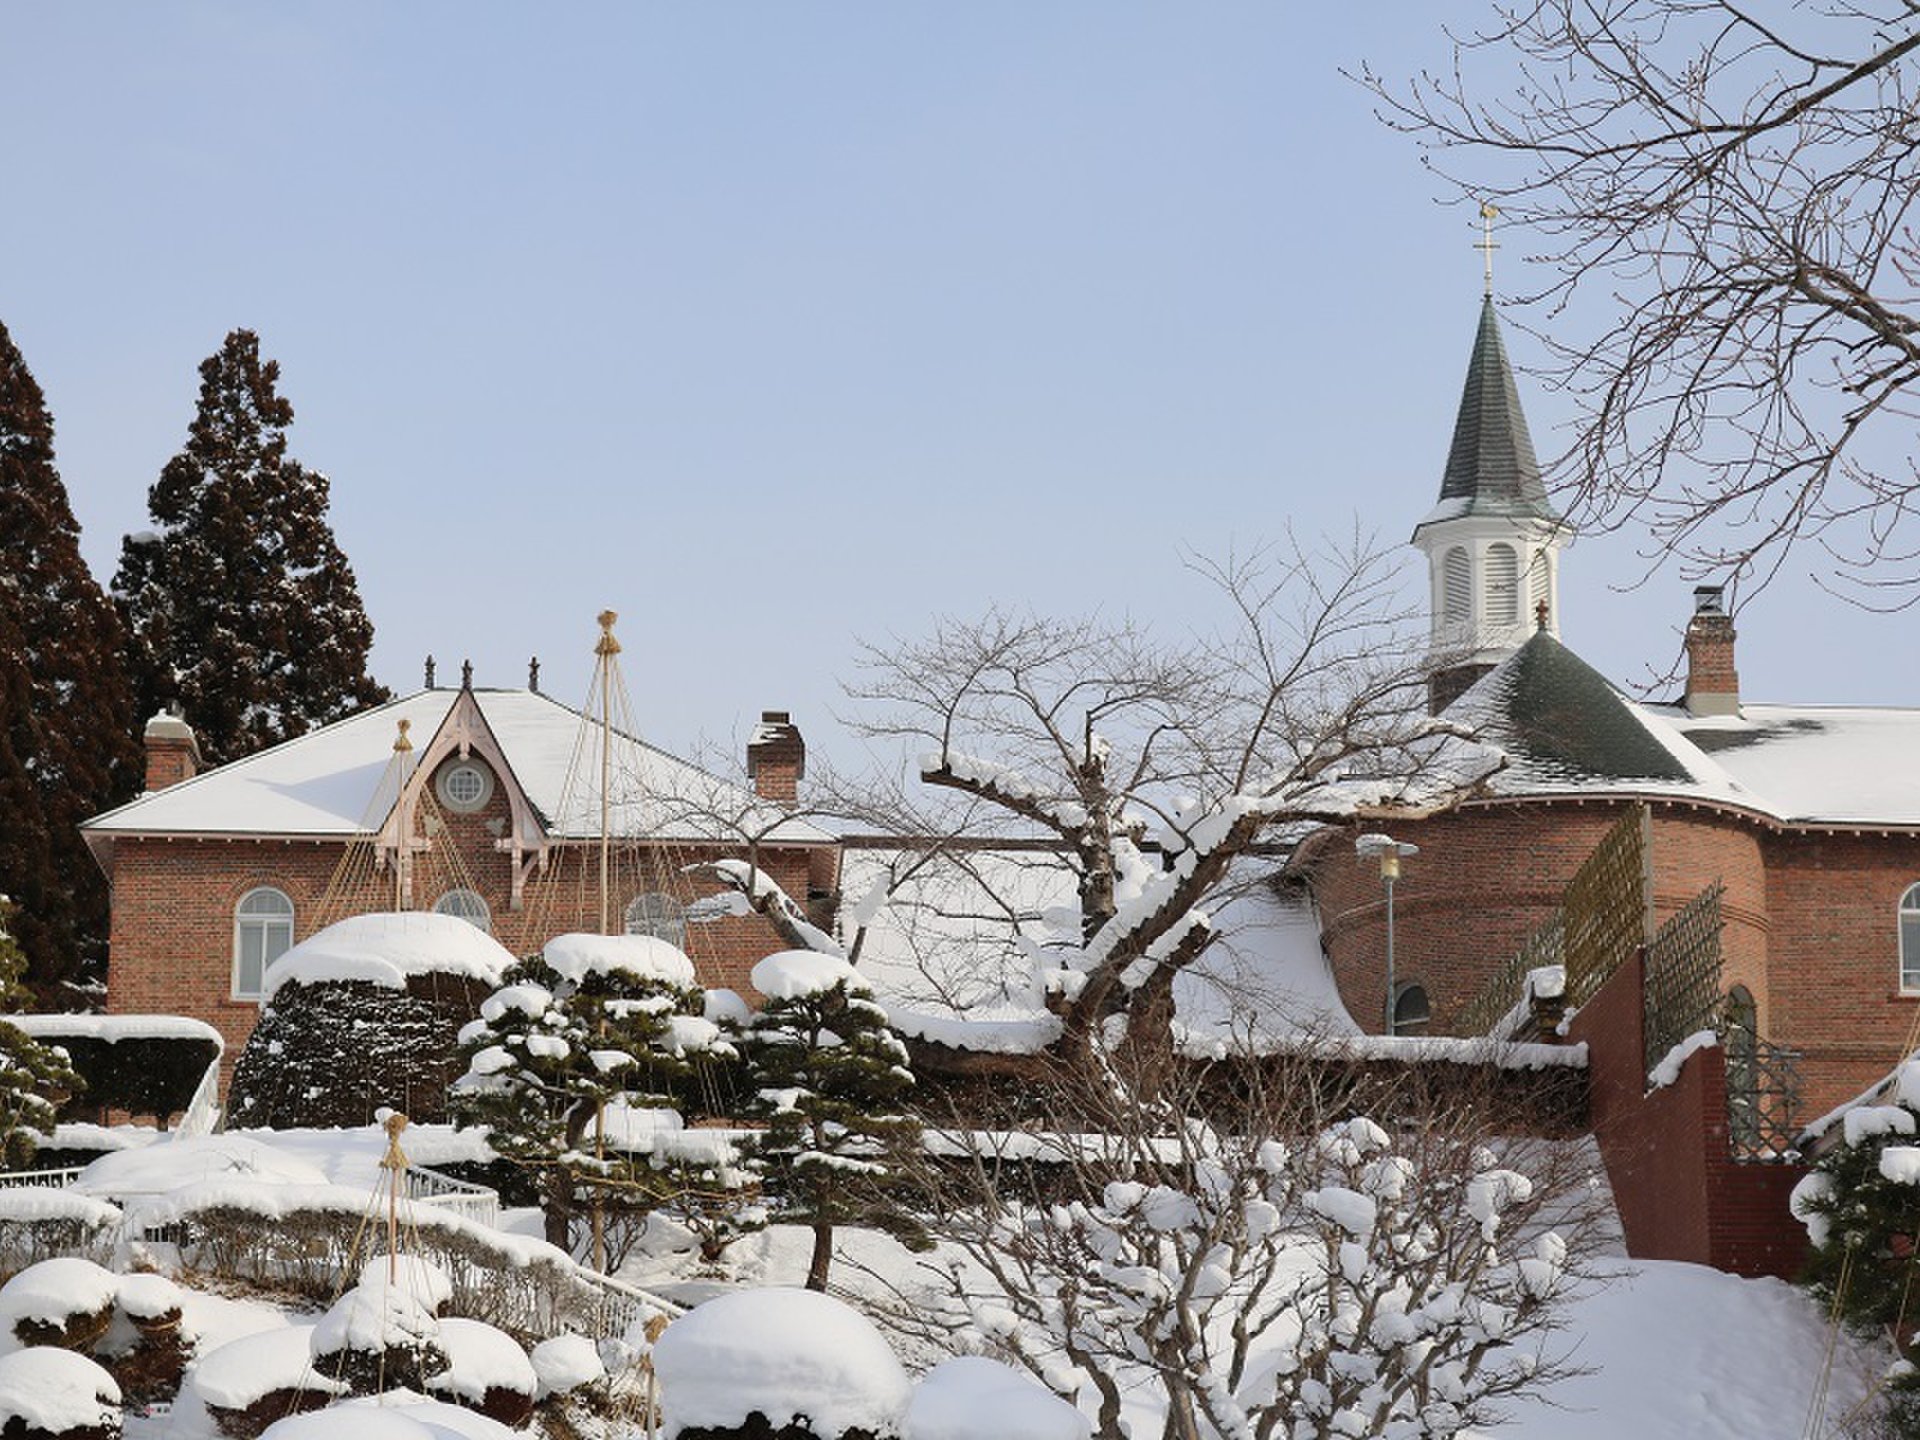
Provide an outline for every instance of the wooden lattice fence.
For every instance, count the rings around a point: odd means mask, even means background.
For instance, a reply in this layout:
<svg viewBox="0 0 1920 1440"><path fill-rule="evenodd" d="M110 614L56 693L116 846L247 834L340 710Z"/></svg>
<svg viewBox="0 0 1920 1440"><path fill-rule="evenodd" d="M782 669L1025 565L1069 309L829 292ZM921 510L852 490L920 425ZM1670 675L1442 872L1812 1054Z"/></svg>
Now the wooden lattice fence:
<svg viewBox="0 0 1920 1440"><path fill-rule="evenodd" d="M1648 949L1643 999L1645 1067L1651 1068L1688 1036L1705 1029L1721 1030L1726 1003L1722 982L1721 942L1723 885L1710 886L1660 927Z"/></svg>

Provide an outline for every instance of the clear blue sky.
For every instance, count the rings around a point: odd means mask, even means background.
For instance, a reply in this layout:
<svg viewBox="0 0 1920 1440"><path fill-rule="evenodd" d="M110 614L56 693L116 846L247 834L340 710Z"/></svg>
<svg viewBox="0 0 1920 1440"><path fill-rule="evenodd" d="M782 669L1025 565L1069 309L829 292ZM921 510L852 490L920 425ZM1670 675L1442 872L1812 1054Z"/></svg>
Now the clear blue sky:
<svg viewBox="0 0 1920 1440"><path fill-rule="evenodd" d="M785 4L201 4L14 6L0 23L0 82L13 116L0 250L0 313L48 394L87 557L104 583L192 414L199 363L235 325L258 329L297 411L293 452L333 478L333 518L377 629L376 674L404 691L431 650L446 681L471 656L479 683L520 684L536 652L551 694L584 698L598 609L620 610L627 675L643 730L676 748L703 734L731 746L761 707L785 707L829 750L855 638L922 634L935 616L1004 604L1150 618L1177 633L1210 615L1179 554L1256 544L1290 520L1308 532L1363 525L1399 542L1435 497L1480 296L1471 217L1439 206L1410 142L1379 127L1341 65L1404 73L1448 60L1441 23L1472 24L1478 4ZM1793 583L1761 597L1741 620L1741 678L1755 698L1914 703L1909 619L1869 617ZM1630 539L1577 542L1563 564L1565 639L1622 682L1671 661L1691 597L1673 575L1626 596L1609 589L1638 575ZM1523 395L1543 452L1567 408L1523 378ZM1502 265L1524 265L1525 240L1509 235ZM1517 361L1537 353L1510 328Z"/></svg>

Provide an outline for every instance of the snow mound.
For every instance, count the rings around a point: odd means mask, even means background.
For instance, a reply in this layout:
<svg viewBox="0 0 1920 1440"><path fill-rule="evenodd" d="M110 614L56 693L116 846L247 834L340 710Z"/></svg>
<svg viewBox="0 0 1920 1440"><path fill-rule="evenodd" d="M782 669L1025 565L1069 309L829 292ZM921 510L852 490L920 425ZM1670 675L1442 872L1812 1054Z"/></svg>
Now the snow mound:
<svg viewBox="0 0 1920 1440"><path fill-rule="evenodd" d="M515 957L489 934L457 916L420 912L380 912L350 917L325 928L289 949L268 969L263 986L263 1004L283 985L362 981L387 989L404 989L411 977L434 974L468 977L495 987Z"/></svg>
<svg viewBox="0 0 1920 1440"><path fill-rule="evenodd" d="M275 1390L305 1388L329 1394L345 1393L346 1384L311 1371L312 1325L290 1325L243 1335L205 1353L190 1370L187 1384L205 1405L237 1410L246 1408Z"/></svg>
<svg viewBox="0 0 1920 1440"><path fill-rule="evenodd" d="M265 1430L260 1440L339 1440L350 1433L354 1440L524 1440L516 1432L489 1418L448 1403L429 1400L407 1392L396 1392L358 1400L279 1420Z"/></svg>
<svg viewBox="0 0 1920 1440"><path fill-rule="evenodd" d="M68 1220L91 1228L115 1225L122 1218L119 1208L105 1201L45 1186L23 1186L0 1190L0 1221L28 1222L48 1220Z"/></svg>
<svg viewBox="0 0 1920 1440"><path fill-rule="evenodd" d="M146 1320L157 1319L171 1313L184 1311L185 1302L182 1290L165 1276L153 1273L137 1273L118 1277L118 1304L129 1317Z"/></svg>
<svg viewBox="0 0 1920 1440"><path fill-rule="evenodd" d="M314 1356L331 1356L347 1350L374 1353L393 1348L414 1349L438 1338L439 1323L428 1307L402 1290L380 1284L369 1287L356 1287L340 1297L314 1327L312 1342Z"/></svg>
<svg viewBox="0 0 1920 1440"><path fill-rule="evenodd" d="M114 1433L119 1433L121 1390L103 1367L79 1354L54 1347L35 1347L0 1357L0 1428L14 1434L16 1428L54 1434L69 1430L95 1427Z"/></svg>
<svg viewBox="0 0 1920 1440"><path fill-rule="evenodd" d="M500 1389L532 1397L539 1380L528 1355L510 1335L484 1322L462 1318L447 1318L439 1323L439 1342L449 1361L449 1368L429 1381L429 1389L476 1402L485 1401L489 1389Z"/></svg>
<svg viewBox="0 0 1920 1440"><path fill-rule="evenodd" d="M715 987L706 989L704 996L704 1018L719 1025L731 1024L743 1028L751 1019L752 1009L734 989Z"/></svg>
<svg viewBox="0 0 1920 1440"><path fill-rule="evenodd" d="M16 1324L28 1320L58 1327L74 1315L90 1315L111 1307L117 1298L120 1283L115 1275L90 1261L73 1256L43 1260L24 1269L0 1287L0 1345L12 1340Z"/></svg>
<svg viewBox="0 0 1920 1440"><path fill-rule="evenodd" d="M757 963L750 974L753 987L771 999L793 999L826 992L843 983L854 993L866 993L870 988L865 978L848 961L822 952L807 950L787 950L768 956Z"/></svg>
<svg viewBox="0 0 1920 1440"><path fill-rule="evenodd" d="M904 1370L874 1326L847 1305L817 1292L785 1288L743 1290L711 1300L669 1324L652 1351L670 1440L686 1427L735 1427L757 1411L777 1429L804 1415L817 1435L835 1436L857 1427L877 1433L898 1432L911 1390Z"/></svg>
<svg viewBox="0 0 1920 1440"><path fill-rule="evenodd" d="M390 1285L428 1309L436 1311L451 1301L454 1293L452 1282L444 1272L419 1255L377 1255L363 1266L358 1282L359 1288L376 1290Z"/></svg>
<svg viewBox="0 0 1920 1440"><path fill-rule="evenodd" d="M906 1416L905 1440L975 1440L987 1429L998 1440L1089 1440L1091 1423L1072 1405L1005 1364L980 1356L959 1356L940 1363L924 1377L914 1391Z"/></svg>
<svg viewBox="0 0 1920 1440"><path fill-rule="evenodd" d="M564 978L578 985L590 974L614 974L686 988L695 986L694 963L683 951L663 939L646 935L601 935L574 933L557 936L547 942L543 954L547 963Z"/></svg>
<svg viewBox="0 0 1920 1440"><path fill-rule="evenodd" d="M561 1334L540 1342L531 1352L530 1361L537 1379L539 1398L563 1393L604 1378L606 1371L595 1342L577 1334Z"/></svg>
<svg viewBox="0 0 1920 1440"><path fill-rule="evenodd" d="M231 1133L178 1140L104 1155L84 1168L72 1187L81 1194L116 1198L169 1193L208 1181L242 1181L292 1185L327 1185L328 1177L319 1167L264 1143Z"/></svg>

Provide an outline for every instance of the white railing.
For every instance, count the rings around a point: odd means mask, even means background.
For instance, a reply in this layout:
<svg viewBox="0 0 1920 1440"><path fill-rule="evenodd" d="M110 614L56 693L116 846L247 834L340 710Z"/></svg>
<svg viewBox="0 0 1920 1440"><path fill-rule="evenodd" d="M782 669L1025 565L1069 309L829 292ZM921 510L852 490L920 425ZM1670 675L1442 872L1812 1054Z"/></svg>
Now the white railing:
<svg viewBox="0 0 1920 1440"><path fill-rule="evenodd" d="M39 1187L54 1189L65 1189L72 1185L81 1173L82 1167L65 1167L61 1168L24 1171L0 1172L0 1188L16 1188Z"/></svg>
<svg viewBox="0 0 1920 1440"><path fill-rule="evenodd" d="M405 1170L408 1199L420 1204L440 1208L493 1228L498 1227L499 1197L495 1190L480 1184L464 1181L416 1163Z"/></svg>
<svg viewBox="0 0 1920 1440"><path fill-rule="evenodd" d="M172 1139L192 1138L212 1134L218 1126L221 1112L217 1103L220 1071L220 1063L217 1057L206 1070L178 1125L170 1133Z"/></svg>

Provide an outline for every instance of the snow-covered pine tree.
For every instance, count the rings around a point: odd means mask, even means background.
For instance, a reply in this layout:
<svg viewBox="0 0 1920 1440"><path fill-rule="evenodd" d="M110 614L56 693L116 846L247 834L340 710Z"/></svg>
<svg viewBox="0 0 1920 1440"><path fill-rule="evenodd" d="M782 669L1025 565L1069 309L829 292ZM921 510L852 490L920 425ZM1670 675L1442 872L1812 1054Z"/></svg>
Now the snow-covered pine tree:
<svg viewBox="0 0 1920 1440"><path fill-rule="evenodd" d="M752 971L753 986L768 998L744 1034L750 1084L746 1115L765 1126L747 1147L774 1194L778 1218L811 1227L815 1238L805 1287L824 1292L831 1267L833 1228L847 1223L881 1228L916 1249L930 1244L922 1224L900 1203L898 1193L906 1166L919 1150L921 1125L900 1103L915 1084L905 1047L890 1028L885 1011L870 999L868 982L848 962L816 950L792 950L766 957Z"/></svg>
<svg viewBox="0 0 1920 1440"><path fill-rule="evenodd" d="M290 738L388 697L365 669L373 634L351 569L328 522L329 481L286 455L293 408L277 391L278 363L261 359L258 336L243 328L230 333L219 351L202 364L199 404L184 449L165 465L148 498L154 531L127 537L113 591L129 630L134 690L142 714L178 704L194 726L204 758L217 765Z"/></svg>
<svg viewBox="0 0 1920 1440"><path fill-rule="evenodd" d="M43 394L4 325L0 325L0 548L0 666L9 672L4 682L7 765L17 782L6 784L5 833L0 839L0 889L22 903L15 938L26 957L28 982L41 991L104 965L108 924L108 888L78 834L79 821L132 795L140 781L140 758L119 620L79 553L79 529L54 461L53 427Z"/></svg>
<svg viewBox="0 0 1920 1440"><path fill-rule="evenodd" d="M34 1040L17 1027L0 1018L0 1169L22 1169L31 1159L41 1134L51 1133L59 1099L80 1085L63 1051ZM12 900L0 896L0 1016L23 1012L31 999L21 981L27 970L27 958L11 932L17 908Z"/></svg>
<svg viewBox="0 0 1920 1440"><path fill-rule="evenodd" d="M731 1052L703 1011L691 960L674 946L653 936L557 936L542 953L518 962L459 1037L467 1069L448 1097L457 1124L488 1126L493 1150L530 1175L538 1187L550 1242L569 1247L573 1217L583 1208L651 1210L665 1197L667 1186L659 1173L624 1148L602 1145L597 1137L610 1112L674 1108L699 1055Z"/></svg>

